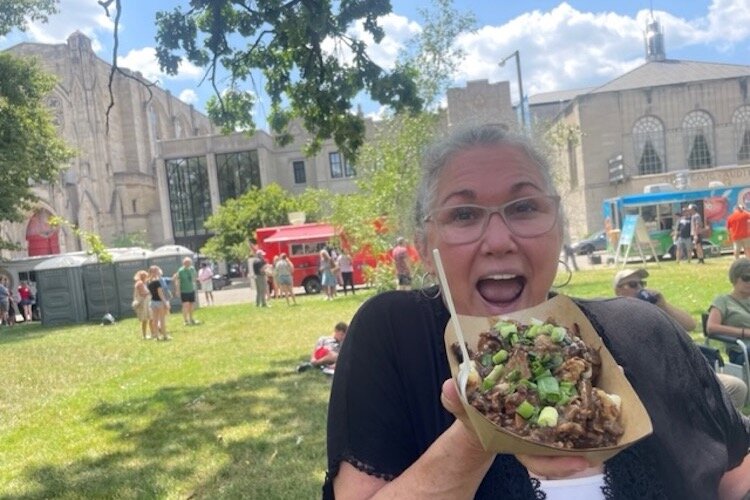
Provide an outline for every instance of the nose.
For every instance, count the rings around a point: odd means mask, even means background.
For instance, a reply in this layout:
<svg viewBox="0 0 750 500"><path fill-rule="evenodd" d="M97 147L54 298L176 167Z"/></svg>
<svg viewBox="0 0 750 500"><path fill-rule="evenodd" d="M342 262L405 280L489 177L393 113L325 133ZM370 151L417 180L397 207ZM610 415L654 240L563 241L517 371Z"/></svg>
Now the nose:
<svg viewBox="0 0 750 500"><path fill-rule="evenodd" d="M486 253L506 253L518 250L518 248L513 234L499 211L490 212L486 228L480 239L482 246L482 250Z"/></svg>

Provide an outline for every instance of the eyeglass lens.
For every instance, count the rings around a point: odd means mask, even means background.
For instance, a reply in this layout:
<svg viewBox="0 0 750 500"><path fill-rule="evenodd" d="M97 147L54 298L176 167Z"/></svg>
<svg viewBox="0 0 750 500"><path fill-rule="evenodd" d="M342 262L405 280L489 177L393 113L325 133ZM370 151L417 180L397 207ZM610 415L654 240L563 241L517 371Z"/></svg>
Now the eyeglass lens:
<svg viewBox="0 0 750 500"><path fill-rule="evenodd" d="M750 275L743 275L740 277L742 281L746 282L750 282Z"/></svg>
<svg viewBox="0 0 750 500"><path fill-rule="evenodd" d="M518 199L497 207L488 207L477 205L460 205L445 207L435 210L431 216L437 225L444 240L449 243L470 243L480 238L486 228L491 215L496 213L500 215L511 232L515 235L521 237L532 237L541 235L551 230L557 220L559 199L555 196L538 196Z"/></svg>

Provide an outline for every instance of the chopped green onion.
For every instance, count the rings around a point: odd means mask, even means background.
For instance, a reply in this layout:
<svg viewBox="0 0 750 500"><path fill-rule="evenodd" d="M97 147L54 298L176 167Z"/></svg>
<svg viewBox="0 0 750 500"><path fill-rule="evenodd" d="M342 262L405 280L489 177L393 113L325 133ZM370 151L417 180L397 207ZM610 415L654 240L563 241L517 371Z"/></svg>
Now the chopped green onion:
<svg viewBox="0 0 750 500"><path fill-rule="evenodd" d="M508 373L505 377L507 381L513 382L517 382L520 378L520 372L518 369L514 369Z"/></svg>
<svg viewBox="0 0 750 500"><path fill-rule="evenodd" d="M494 367L492 371L485 378L482 383L482 389L485 391L492 389L498 380L499 380L504 368L505 367L501 365L499 365Z"/></svg>
<svg viewBox="0 0 750 500"><path fill-rule="evenodd" d="M561 398L561 394L559 384L556 378L552 376L545 377L539 378L536 381L538 393L541 399L553 403L557 403Z"/></svg>
<svg viewBox="0 0 750 500"><path fill-rule="evenodd" d="M493 365L492 361L493 357L490 353L486 353L482 355L481 359L480 364L485 367L490 367Z"/></svg>
<svg viewBox="0 0 750 500"><path fill-rule="evenodd" d="M526 400L524 400L516 409L516 413L520 415L522 418L527 419L531 417L534 413L535 407Z"/></svg>
<svg viewBox="0 0 750 500"><path fill-rule="evenodd" d="M508 354L507 350L503 349L501 349L496 353L492 356L491 361L496 365L500 364L504 362L508 359Z"/></svg>
<svg viewBox="0 0 750 500"><path fill-rule="evenodd" d="M507 339L509 335L513 333L517 333L518 331L517 325L515 323L499 322L495 326L495 328L500 334L502 338Z"/></svg>
<svg viewBox="0 0 750 500"><path fill-rule="evenodd" d="M566 335L566 331L565 328L561 327L553 327L550 336L552 341L557 343L561 342L565 339Z"/></svg>
<svg viewBox="0 0 750 500"><path fill-rule="evenodd" d="M556 409L550 406L545 406L541 411L538 416L537 421L538 425L543 426L553 427L557 425L559 415Z"/></svg>

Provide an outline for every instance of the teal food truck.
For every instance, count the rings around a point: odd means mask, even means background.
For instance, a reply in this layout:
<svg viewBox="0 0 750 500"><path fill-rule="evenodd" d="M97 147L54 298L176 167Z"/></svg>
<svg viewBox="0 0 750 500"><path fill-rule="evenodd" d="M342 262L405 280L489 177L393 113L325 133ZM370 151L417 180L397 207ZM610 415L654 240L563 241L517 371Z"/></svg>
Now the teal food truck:
<svg viewBox="0 0 750 500"><path fill-rule="evenodd" d="M642 217L648 231L651 242L659 255L669 254L673 245L673 230L676 226L681 212L691 204L696 205L705 225L710 226L709 234L704 238L723 250L731 250L731 244L726 228L726 220L739 202L750 207L750 185L741 185L737 186L717 186L699 189L625 195L604 200L603 209L606 227L611 227L615 234L619 234L626 216L631 215L638 215Z"/></svg>

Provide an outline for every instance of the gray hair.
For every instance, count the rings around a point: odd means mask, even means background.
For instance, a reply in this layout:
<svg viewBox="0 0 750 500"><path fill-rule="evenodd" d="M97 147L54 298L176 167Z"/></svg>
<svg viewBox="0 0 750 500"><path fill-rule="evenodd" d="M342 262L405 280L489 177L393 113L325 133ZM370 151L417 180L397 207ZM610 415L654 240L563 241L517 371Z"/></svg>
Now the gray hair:
<svg viewBox="0 0 750 500"><path fill-rule="evenodd" d="M750 259L744 258L744 257L735 260L730 267L728 273L730 282L734 285L739 278L744 275L750 275Z"/></svg>
<svg viewBox="0 0 750 500"><path fill-rule="evenodd" d="M551 168L548 159L531 142L528 138L509 132L504 126L495 124L487 124L458 130L435 142L424 154L421 167L421 179L418 187L416 203L414 210L416 237L420 242L424 244L425 230L425 219L434 206L438 182L445 166L456 153L478 146L510 146L520 149L537 166L551 194L557 194L551 177Z"/></svg>

